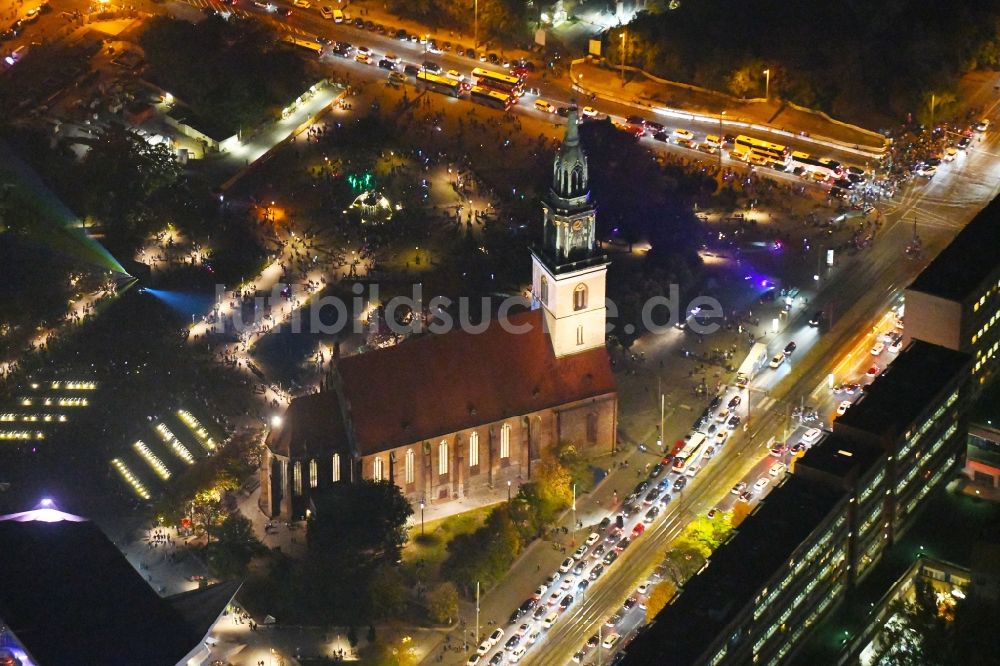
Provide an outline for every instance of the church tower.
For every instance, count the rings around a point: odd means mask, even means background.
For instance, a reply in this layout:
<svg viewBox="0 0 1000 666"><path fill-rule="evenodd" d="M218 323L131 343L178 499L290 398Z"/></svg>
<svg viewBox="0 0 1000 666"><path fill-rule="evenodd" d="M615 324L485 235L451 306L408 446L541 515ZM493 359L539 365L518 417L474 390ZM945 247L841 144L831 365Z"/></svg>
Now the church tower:
<svg viewBox="0 0 1000 666"><path fill-rule="evenodd" d="M543 243L532 250L532 276L533 308L542 308L556 356L560 357L604 346L606 321L605 288L608 260L597 248L595 224L595 208L589 193L587 159L580 145L577 110L572 108L569 115L564 141L554 161L552 188L542 203L543 213Z"/></svg>

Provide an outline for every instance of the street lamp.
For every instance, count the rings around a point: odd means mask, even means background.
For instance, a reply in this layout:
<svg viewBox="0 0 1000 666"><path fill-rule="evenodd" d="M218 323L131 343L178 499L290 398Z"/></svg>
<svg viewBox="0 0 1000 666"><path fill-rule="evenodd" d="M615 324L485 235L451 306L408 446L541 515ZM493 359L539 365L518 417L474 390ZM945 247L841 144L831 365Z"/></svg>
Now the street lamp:
<svg viewBox="0 0 1000 666"><path fill-rule="evenodd" d="M627 28L623 28L621 35L621 74L622 84L624 87L625 81L625 76L624 72L625 62L625 52L626 38Z"/></svg>
<svg viewBox="0 0 1000 666"><path fill-rule="evenodd" d="M475 0L474 5L474 51L478 59L478 0Z"/></svg>
<svg viewBox="0 0 1000 666"><path fill-rule="evenodd" d="M770 70L766 68L763 72L766 78L765 91L765 99L769 101L769 82Z"/></svg>
<svg viewBox="0 0 1000 666"><path fill-rule="evenodd" d="M425 535L424 534L424 517L425 503L422 499L419 504L421 513L421 536Z"/></svg>
<svg viewBox="0 0 1000 666"><path fill-rule="evenodd" d="M511 500L511 491L512 483L509 479L507 482L507 500L509 504Z"/></svg>
<svg viewBox="0 0 1000 666"><path fill-rule="evenodd" d="M719 124L720 128L719 139L718 154L719 164L721 168L722 162L722 149L724 133L723 124L724 119L726 112L724 109L719 116Z"/></svg>

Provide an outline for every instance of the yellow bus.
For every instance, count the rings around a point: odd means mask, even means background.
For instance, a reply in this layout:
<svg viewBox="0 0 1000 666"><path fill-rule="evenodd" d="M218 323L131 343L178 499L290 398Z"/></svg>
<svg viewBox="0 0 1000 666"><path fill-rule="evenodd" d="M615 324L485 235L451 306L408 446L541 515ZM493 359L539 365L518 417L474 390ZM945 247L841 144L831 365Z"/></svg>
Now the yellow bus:
<svg viewBox="0 0 1000 666"><path fill-rule="evenodd" d="M513 99L509 94L481 86L473 86L471 90L471 99L475 102L501 110L505 111L509 109L512 103Z"/></svg>
<svg viewBox="0 0 1000 666"><path fill-rule="evenodd" d="M290 34L285 34L281 39L285 42L294 46L312 51L318 55L322 54L323 45L313 40L309 40L301 39Z"/></svg>
<svg viewBox="0 0 1000 666"><path fill-rule="evenodd" d="M509 95L519 97L523 95L523 79L516 76L495 72L482 68L477 67L473 70L472 75L477 86L487 87L507 93Z"/></svg>
<svg viewBox="0 0 1000 666"><path fill-rule="evenodd" d="M427 88L456 97L460 96L463 89L462 84L458 81L423 70L422 70L415 75L418 82L423 82Z"/></svg>
<svg viewBox="0 0 1000 666"><path fill-rule="evenodd" d="M770 162L781 164L783 166L787 166L789 159L789 151L787 147L743 135L738 135L735 140L734 152L741 154L741 159L746 160L749 155L755 155Z"/></svg>

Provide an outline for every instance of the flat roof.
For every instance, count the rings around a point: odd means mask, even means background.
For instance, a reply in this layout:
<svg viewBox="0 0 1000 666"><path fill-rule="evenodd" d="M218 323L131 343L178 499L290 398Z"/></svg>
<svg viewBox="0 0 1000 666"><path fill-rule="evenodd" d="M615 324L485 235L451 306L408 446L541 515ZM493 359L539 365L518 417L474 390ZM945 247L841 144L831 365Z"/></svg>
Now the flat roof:
<svg viewBox="0 0 1000 666"><path fill-rule="evenodd" d="M964 301L985 281L1000 270L1000 253L996 252L1000 244L1000 198L996 198L977 214L945 249L941 251L911 284L910 289L956 301Z"/></svg>
<svg viewBox="0 0 1000 666"><path fill-rule="evenodd" d="M856 468L860 476L887 454L880 448L834 432L822 440L795 463L795 471L798 472L804 468L821 472L840 479L847 477Z"/></svg>
<svg viewBox="0 0 1000 666"><path fill-rule="evenodd" d="M767 497L754 514L746 518L732 538L711 556L708 567L685 584L680 596L657 615L655 622L628 647L624 663L631 665L666 664L679 665L695 663L729 624L743 609L752 604L760 589L777 574L808 538L830 514L845 495L844 491L817 484L791 475Z"/></svg>
<svg viewBox="0 0 1000 666"><path fill-rule="evenodd" d="M927 408L929 403L960 375L964 375L970 359L969 355L919 340L914 340L898 356L867 388L860 399L843 415L838 418L834 425L835 433L838 426L845 426L878 435L887 435L894 437L906 430Z"/></svg>

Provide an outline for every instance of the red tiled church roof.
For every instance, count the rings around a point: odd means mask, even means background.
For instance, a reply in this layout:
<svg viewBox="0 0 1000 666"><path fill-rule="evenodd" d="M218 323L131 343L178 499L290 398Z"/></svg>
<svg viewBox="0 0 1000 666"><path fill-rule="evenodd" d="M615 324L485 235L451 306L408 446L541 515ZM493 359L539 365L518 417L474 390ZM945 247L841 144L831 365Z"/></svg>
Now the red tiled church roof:
<svg viewBox="0 0 1000 666"><path fill-rule="evenodd" d="M458 330L445 334L430 334L390 348L341 359L338 367L345 398L349 403L351 423L361 455L369 455L398 446L492 422L615 392L616 384L605 347L556 359L540 310L516 314L509 318L511 325L528 325L531 331L521 334L508 332L495 321L480 335ZM314 451L313 446L325 444L333 449L344 431L340 418L336 394L331 391L293 401L286 414L283 427L268 440L276 453L302 448L297 441L300 437L308 440L307 450ZM272 439L282 448L277 451L271 444Z"/></svg>

